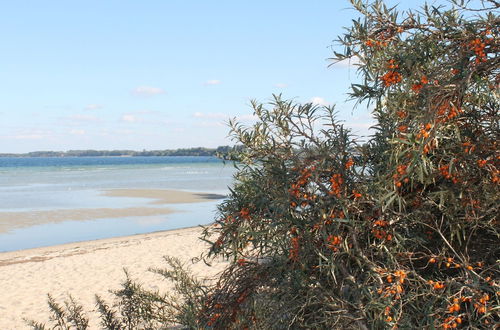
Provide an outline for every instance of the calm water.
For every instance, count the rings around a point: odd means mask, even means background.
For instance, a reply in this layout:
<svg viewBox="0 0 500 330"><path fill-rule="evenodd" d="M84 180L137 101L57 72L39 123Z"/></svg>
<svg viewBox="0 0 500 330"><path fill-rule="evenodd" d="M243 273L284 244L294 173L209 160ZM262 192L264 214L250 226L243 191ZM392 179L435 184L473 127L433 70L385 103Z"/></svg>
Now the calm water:
<svg viewBox="0 0 500 330"><path fill-rule="evenodd" d="M155 207L147 203L152 200L139 198L108 197L102 196L101 191L107 189L169 189L224 194L228 192L227 187L231 185L234 169L231 164L223 164L219 159L212 157L69 157L65 158L0 158L0 212L33 212L47 210L93 208ZM26 228L16 228L15 224L16 218L11 220L12 229L6 233L0 233L0 251L6 251L86 240L143 233L210 223L214 219L217 201L210 201L205 203L157 205L157 207L168 207L180 211L163 216L134 217L101 219L86 221L67 221L56 223L38 225Z"/></svg>

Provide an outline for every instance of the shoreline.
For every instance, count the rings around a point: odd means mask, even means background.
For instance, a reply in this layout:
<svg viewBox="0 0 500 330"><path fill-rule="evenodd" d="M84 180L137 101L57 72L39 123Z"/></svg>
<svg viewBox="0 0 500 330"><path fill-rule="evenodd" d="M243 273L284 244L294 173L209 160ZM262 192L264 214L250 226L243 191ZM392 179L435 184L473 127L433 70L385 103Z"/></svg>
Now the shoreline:
<svg viewBox="0 0 500 330"><path fill-rule="evenodd" d="M44 252L50 252L50 250L60 250L78 248L82 245L92 245L94 242L96 245L105 244L112 244L118 241L138 239L142 239L148 236L153 236L167 234L174 234L178 231L181 232L189 230L201 229L201 225L197 226L193 226L171 229L160 230L147 233L140 233L129 235L102 238L87 240L58 244L22 249L10 251L0 251L0 267L5 266L5 262L9 262L4 257L10 254L15 257L17 255L33 253L34 254ZM41 260L34 260L30 261L23 261L19 263L30 262L37 262ZM18 262L11 262L10 264L14 264Z"/></svg>
<svg viewBox="0 0 500 330"><path fill-rule="evenodd" d="M158 275L147 271L151 267L164 267L163 256L167 255L177 257L188 266L197 276L210 277L216 276L225 266L225 262L215 262L211 268L201 261L194 264L190 260L208 249L208 244L199 239L202 229L198 226L149 233L79 242L0 253L0 281L3 285L3 292L0 296L0 327L4 329L30 329L22 319L31 319L37 321L47 321L50 314L46 303L48 292L61 304L70 295L83 305L85 311L89 312L95 309L94 295L98 294L111 304L113 296L107 291L120 289L120 283L125 279L124 268L128 271L131 278L144 285L145 289L158 290L162 292L171 292L172 286ZM94 313L87 313L90 318L90 328L98 328L99 321Z"/></svg>

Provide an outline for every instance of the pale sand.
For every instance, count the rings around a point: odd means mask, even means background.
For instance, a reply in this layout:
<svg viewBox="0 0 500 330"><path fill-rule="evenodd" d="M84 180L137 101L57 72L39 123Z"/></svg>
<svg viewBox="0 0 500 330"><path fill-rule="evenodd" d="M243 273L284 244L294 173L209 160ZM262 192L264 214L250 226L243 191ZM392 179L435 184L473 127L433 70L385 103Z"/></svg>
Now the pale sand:
<svg viewBox="0 0 500 330"><path fill-rule="evenodd" d="M201 228L189 228L178 230L70 244L12 252L0 253L0 329L28 329L22 318L34 319L39 321L48 320L47 293L51 293L60 302L70 294L83 304L86 311L95 309L94 294L99 293L109 302L112 296L108 293L109 289L115 290L120 288L120 282L125 278L123 268L127 269L133 279L140 279L145 288L167 292L171 286L158 275L148 272L148 268L165 266L163 255L174 256L189 264L194 273L203 276L214 276L225 267L225 262L219 262L210 267L201 262L192 265L190 260L207 250L207 244L198 239L201 233ZM90 329L100 329L98 319L92 315Z"/></svg>
<svg viewBox="0 0 500 330"><path fill-rule="evenodd" d="M0 233L6 232L15 228L27 227L40 224L59 222L71 220L78 221L108 218L115 218L133 216L144 216L165 215L174 212L171 208L145 207L131 207L129 208L105 208L65 209L42 211L0 212ZM158 189L114 189L103 191L103 195L113 197L124 197L152 199L151 204L169 204L206 202L212 200L224 198L225 196L216 194L187 192L181 191Z"/></svg>

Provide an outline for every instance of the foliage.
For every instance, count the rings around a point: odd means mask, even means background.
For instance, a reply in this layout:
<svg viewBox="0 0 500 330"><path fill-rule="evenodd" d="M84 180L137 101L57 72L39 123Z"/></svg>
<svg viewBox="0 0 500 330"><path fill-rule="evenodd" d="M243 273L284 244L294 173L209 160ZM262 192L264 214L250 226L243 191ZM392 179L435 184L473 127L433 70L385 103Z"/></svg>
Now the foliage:
<svg viewBox="0 0 500 330"><path fill-rule="evenodd" d="M335 118L333 108L298 105L276 96L269 108L257 103L252 104L259 122L252 127L232 124L233 136L246 147L231 197L220 205L221 218L205 232L206 238L214 237L209 256L225 256L233 261L207 299L207 307L202 317L206 325L218 328L325 328L458 327L481 328L499 322L498 288L499 272L499 150L500 17L488 9L469 11L458 1L453 8L425 6L418 12L400 13L378 1L369 5L353 0L353 5L362 15L339 40L345 49L335 55L335 62L355 58L362 81L352 86L351 96L360 103L368 102L376 119L375 134L366 145L359 144ZM496 1L482 3L498 8Z"/></svg>
<svg viewBox="0 0 500 330"><path fill-rule="evenodd" d="M96 312L99 318L101 327L108 330L164 329L177 329L176 325L181 324L190 328L196 328L195 316L199 314L199 307L203 298L206 294L205 289L210 285L193 277L182 263L177 258L164 257L168 269L149 269L160 275L164 279L171 281L174 285L171 295L166 295L156 291L145 290L142 285L136 281L131 279L127 271L125 271L126 278L121 284L121 290L112 291L115 299L111 305L96 294ZM65 301L63 306L59 304L49 294L48 303L51 314L48 324L27 319L27 324L34 330L52 329L57 330L86 330L89 326L89 320L84 311L82 305L77 302L70 296L69 301Z"/></svg>
<svg viewBox="0 0 500 330"><path fill-rule="evenodd" d="M50 320L53 324L52 329L66 329L85 330L88 326L88 318L84 314L82 306L75 301L73 297L69 296L69 301L65 301L63 306L57 303L49 293L48 298L48 303L51 314ZM27 322L34 330L43 330L48 329L45 324L27 320Z"/></svg>
<svg viewBox="0 0 500 330"><path fill-rule="evenodd" d="M159 302L157 310L145 305L134 315L142 300L129 299L120 309L138 320L179 323L191 328L237 329L374 328L487 328L499 323L499 215L500 154L498 149L500 94L500 18L495 10L500 6L495 0L483 1L483 8L472 8L462 1L456 0L448 7L425 6L419 11L399 12L377 0L369 5L357 0L351 0L361 15L338 41L344 49L335 54L334 61L350 59L357 64L361 82L352 85L351 98L372 108L376 122L374 135L364 144L335 119L335 108L295 103L275 96L268 106L253 101L257 123L249 128L231 121L231 134L242 147L238 156L240 163L230 195L219 207L220 216L213 225L205 229L203 238L212 244L205 259L223 257L232 261L213 286L200 283L183 271L181 265L169 259L170 270L157 271L175 281L181 300L174 304L168 297L144 299ZM105 312L115 321L116 312Z"/></svg>

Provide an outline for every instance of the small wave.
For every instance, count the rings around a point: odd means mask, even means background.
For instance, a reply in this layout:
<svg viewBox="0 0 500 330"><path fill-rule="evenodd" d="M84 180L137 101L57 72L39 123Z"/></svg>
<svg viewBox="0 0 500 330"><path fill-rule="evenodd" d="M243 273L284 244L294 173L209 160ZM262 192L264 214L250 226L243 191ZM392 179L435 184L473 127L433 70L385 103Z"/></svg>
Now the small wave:
<svg viewBox="0 0 500 330"><path fill-rule="evenodd" d="M174 170L185 169L188 167L182 166L167 166L165 167L161 167L160 170Z"/></svg>

